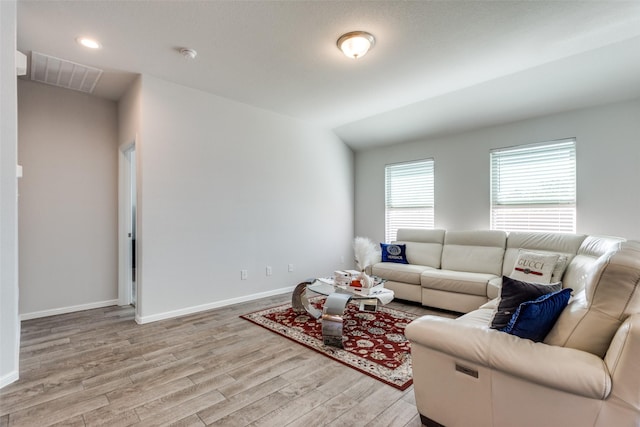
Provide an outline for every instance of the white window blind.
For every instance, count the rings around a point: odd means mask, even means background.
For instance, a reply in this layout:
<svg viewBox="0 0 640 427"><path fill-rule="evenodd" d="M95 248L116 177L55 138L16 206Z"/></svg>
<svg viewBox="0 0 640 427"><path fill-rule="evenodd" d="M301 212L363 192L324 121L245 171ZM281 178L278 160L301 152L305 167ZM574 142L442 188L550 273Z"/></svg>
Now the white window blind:
<svg viewBox="0 0 640 427"><path fill-rule="evenodd" d="M386 196L385 223L385 236L386 242L395 241L398 228L434 228L434 159L427 159L418 161L388 165L385 169L385 192Z"/></svg>
<svg viewBox="0 0 640 427"><path fill-rule="evenodd" d="M491 164L491 229L514 231L575 232L576 226L576 148L575 139L567 139L539 144L492 150L490 154Z"/></svg>

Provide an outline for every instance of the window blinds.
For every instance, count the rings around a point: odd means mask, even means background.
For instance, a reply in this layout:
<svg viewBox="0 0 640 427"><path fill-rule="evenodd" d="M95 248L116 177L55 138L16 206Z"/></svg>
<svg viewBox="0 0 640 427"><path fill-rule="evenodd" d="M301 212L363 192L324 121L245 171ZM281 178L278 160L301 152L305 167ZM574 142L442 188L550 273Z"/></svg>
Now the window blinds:
<svg viewBox="0 0 640 427"><path fill-rule="evenodd" d="M491 229L517 231L575 232L576 224L576 148L575 139L567 139L539 144L492 150L490 154L491 164Z"/></svg>
<svg viewBox="0 0 640 427"><path fill-rule="evenodd" d="M419 161L387 165L385 169L385 192L386 196L385 223L385 237L387 243L395 240L398 228L434 228L434 159L427 159Z"/></svg>

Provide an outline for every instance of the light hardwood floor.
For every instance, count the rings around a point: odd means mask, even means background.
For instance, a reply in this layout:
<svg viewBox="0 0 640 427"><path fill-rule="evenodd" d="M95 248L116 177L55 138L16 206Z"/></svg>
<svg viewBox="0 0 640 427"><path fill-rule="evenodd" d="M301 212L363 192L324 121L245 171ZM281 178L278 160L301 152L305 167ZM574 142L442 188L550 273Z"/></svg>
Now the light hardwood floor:
<svg viewBox="0 0 640 427"><path fill-rule="evenodd" d="M26 321L22 323L20 366L20 380L0 390L0 426L126 426L130 425L157 426L175 425L186 426L317 426L421 426L412 388L400 391L240 318L239 315L287 302L290 295L272 297L169 320L140 325L134 323L132 307L111 307ZM420 314L435 313L421 307L393 301L391 307Z"/></svg>

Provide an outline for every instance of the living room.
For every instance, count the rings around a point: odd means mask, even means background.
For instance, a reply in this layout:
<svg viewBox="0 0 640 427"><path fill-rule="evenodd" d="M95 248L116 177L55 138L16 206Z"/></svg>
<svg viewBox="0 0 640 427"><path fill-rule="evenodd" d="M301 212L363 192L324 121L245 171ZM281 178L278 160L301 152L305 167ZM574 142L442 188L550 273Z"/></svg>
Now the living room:
<svg viewBox="0 0 640 427"><path fill-rule="evenodd" d="M489 229L489 153L492 149L573 137L577 139L577 232L640 239L640 225L637 220L640 197L633 188L640 180L638 138L640 131L640 83L634 79L622 89L608 91L608 84L623 77L610 77L604 86L591 88L590 101L560 112L548 105L527 117L518 113L519 104L490 125L482 121L482 115L492 116L491 107L474 101L474 92L453 92L432 97L430 106L435 122L439 106L454 105L467 123L448 123L418 138L399 135L393 144L361 146L348 127L335 131L316 123L146 74L137 77L118 100L99 98L25 80L17 82L17 157L24 170L20 179L19 232L19 309L11 303L18 290L3 277L2 321L3 380L16 371L16 319L4 320L15 312L25 318L115 304L119 301L118 182L119 147L135 143L138 160L138 287L137 322L146 323L287 292L299 281L351 266L353 236L366 236L384 242L384 165L429 157L435 159L436 187L435 227L453 230ZM474 86L475 93L494 92L497 99L516 97L533 103L532 95L519 92L549 69L572 69L564 79L576 79L575 63L606 63L609 49L594 49L577 57L567 58L532 69L511 73L508 91L491 80ZM583 99L577 94L561 92L561 82L542 95L550 105L565 98ZM638 34L610 45L625 52L638 43ZM7 128L3 113L3 158ZM3 1L3 19L12 11ZM359 124L376 132L375 122ZM397 124L410 113L397 112ZM469 99L468 103L453 102L461 95ZM185 68L196 64L177 58ZM332 39L330 49L341 55ZM3 49L3 62L12 56ZM391 128L387 120L374 121ZM375 138L364 131L362 138ZM89 149L86 140L94 137Z"/></svg>

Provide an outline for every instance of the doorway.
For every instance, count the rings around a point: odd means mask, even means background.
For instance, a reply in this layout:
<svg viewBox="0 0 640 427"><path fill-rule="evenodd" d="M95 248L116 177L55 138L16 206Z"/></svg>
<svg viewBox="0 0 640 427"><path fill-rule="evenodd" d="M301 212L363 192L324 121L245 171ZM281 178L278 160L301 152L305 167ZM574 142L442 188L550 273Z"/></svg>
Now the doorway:
<svg viewBox="0 0 640 427"><path fill-rule="evenodd" d="M137 193L136 152L135 142L124 146L119 149L119 224L118 228L119 234L119 280L118 293L119 305L132 305L137 308L139 299L138 284L138 274L137 267L139 258L137 248Z"/></svg>

